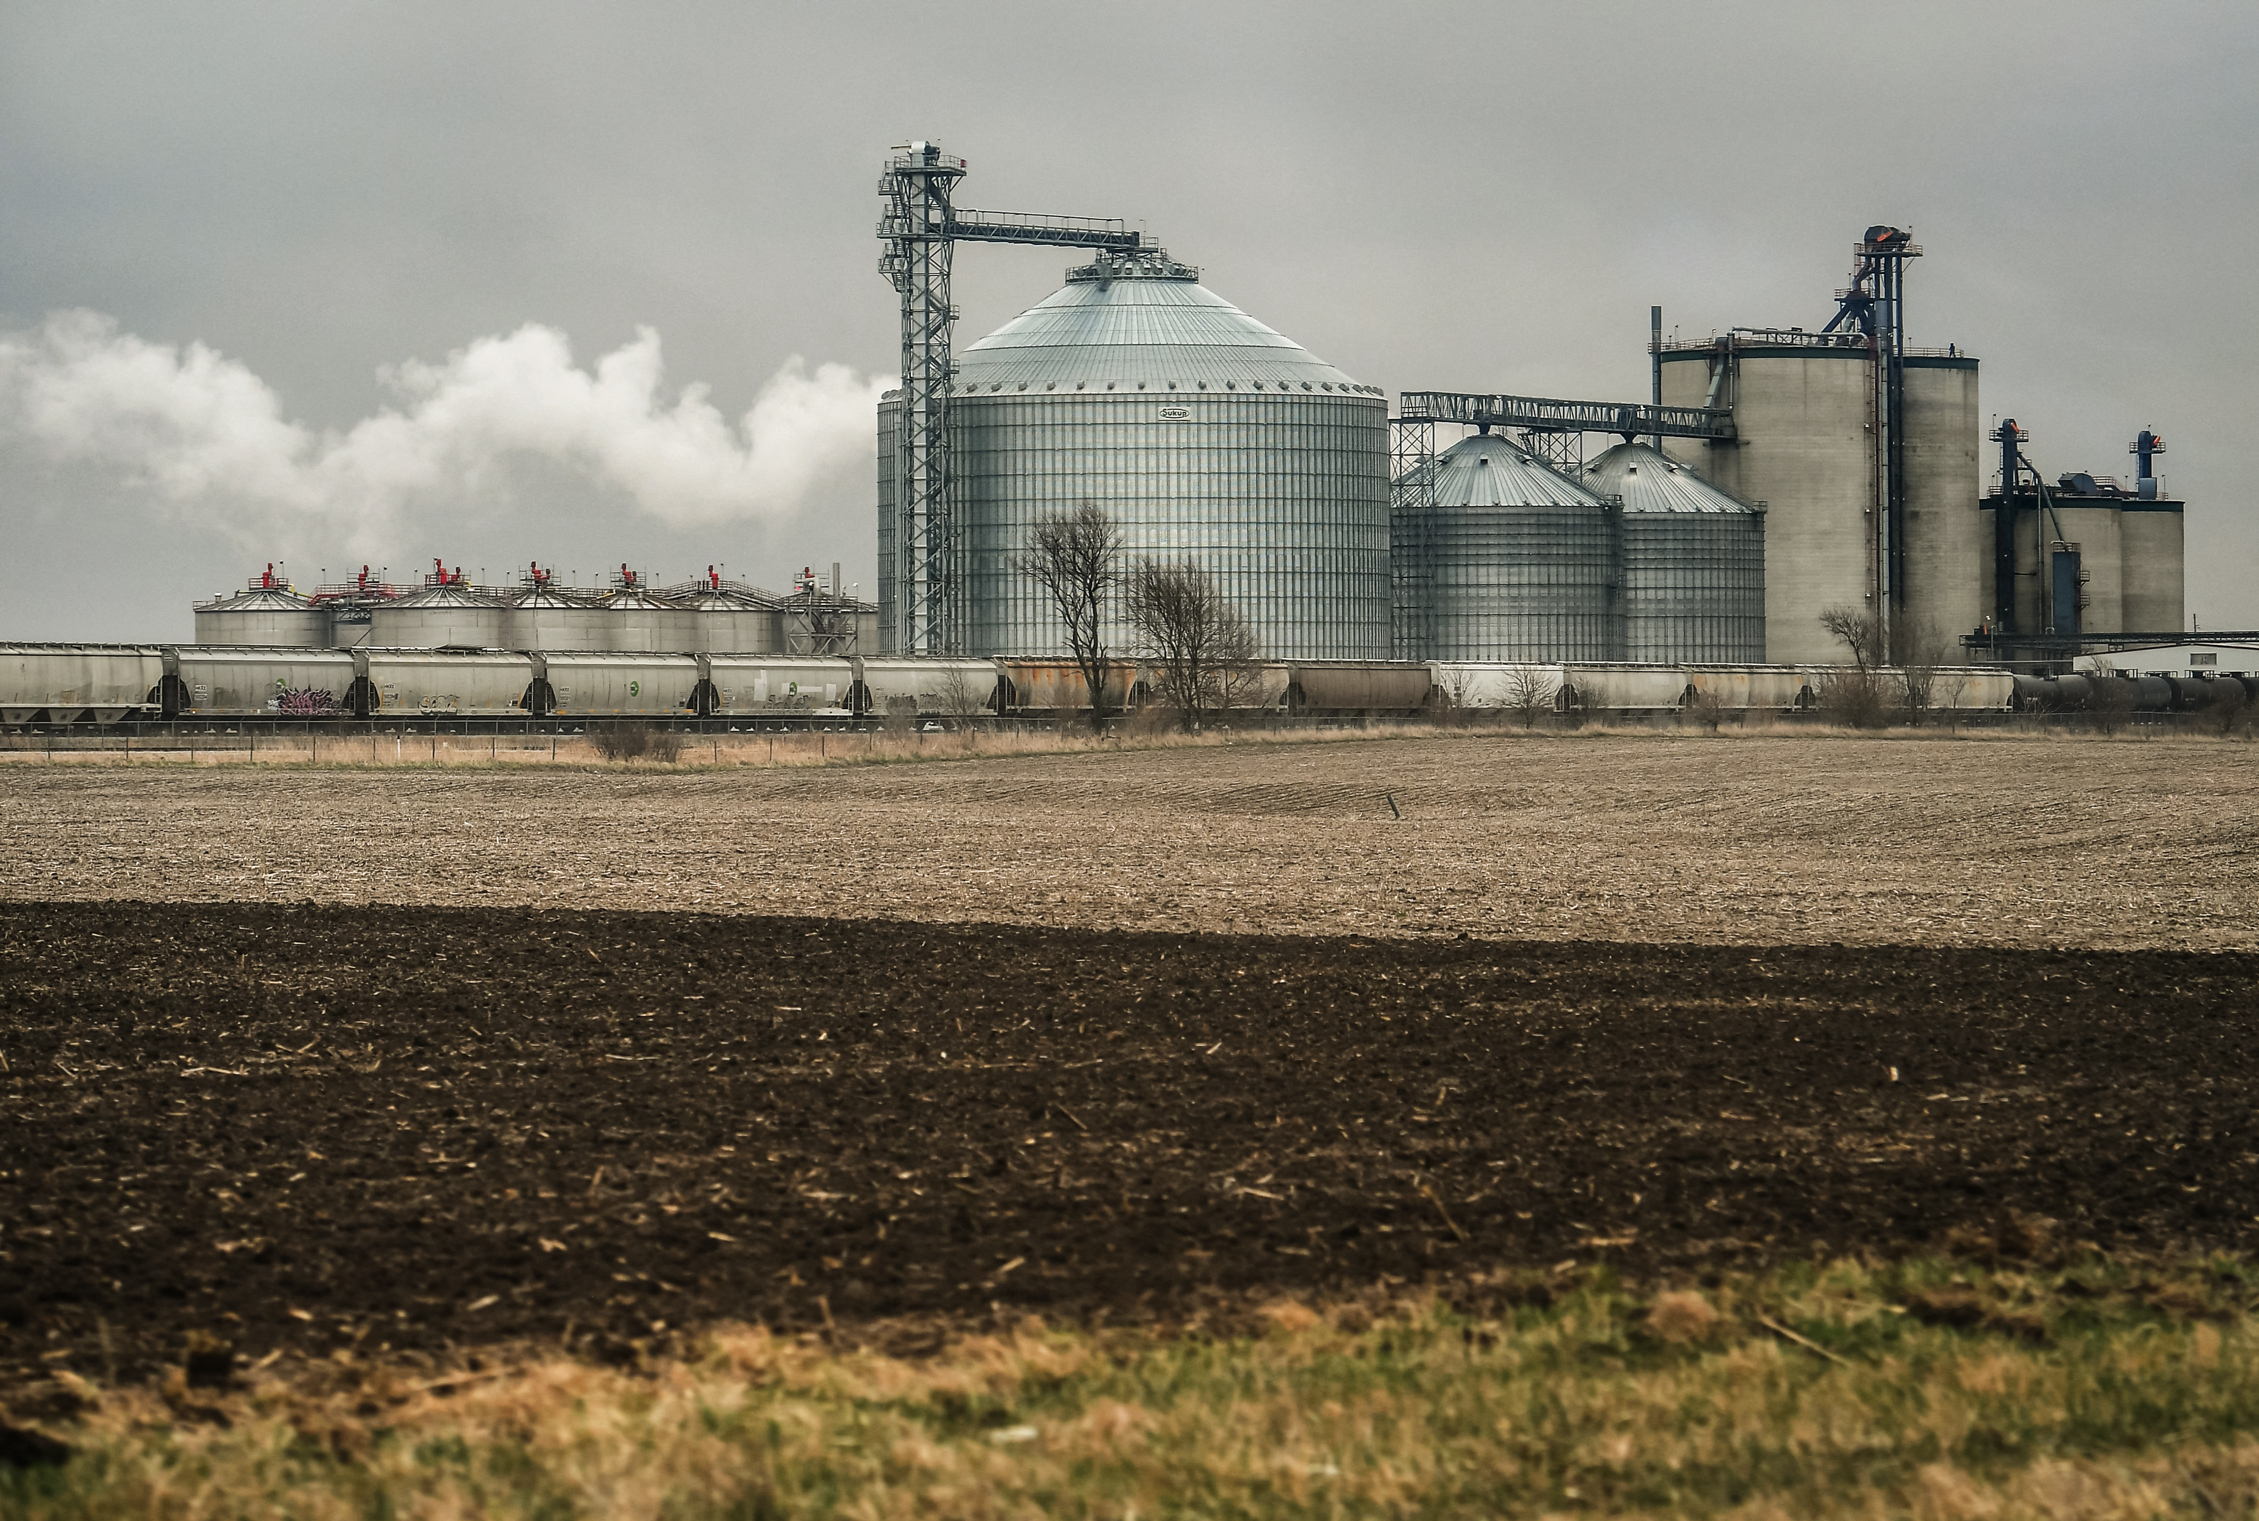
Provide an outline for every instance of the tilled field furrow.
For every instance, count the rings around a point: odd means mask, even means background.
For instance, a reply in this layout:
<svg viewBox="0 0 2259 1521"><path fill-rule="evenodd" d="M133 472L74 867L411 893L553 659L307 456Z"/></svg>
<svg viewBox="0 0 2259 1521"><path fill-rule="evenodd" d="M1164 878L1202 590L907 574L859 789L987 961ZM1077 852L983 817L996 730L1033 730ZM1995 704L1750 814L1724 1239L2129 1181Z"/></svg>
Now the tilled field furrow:
<svg viewBox="0 0 2259 1521"><path fill-rule="evenodd" d="M1949 1233L2129 1248L2249 1249L2259 1207L2248 1012L2259 957L2178 953L1293 939L631 913L120 904L0 906L0 1379L32 1379L43 1366L153 1367L196 1327L255 1354L564 1337L620 1350L707 1320L752 1317L787 1326L897 1316L1185 1316L1262 1295L1474 1278L1575 1260L1668 1274L1771 1259L1929 1247Z"/></svg>

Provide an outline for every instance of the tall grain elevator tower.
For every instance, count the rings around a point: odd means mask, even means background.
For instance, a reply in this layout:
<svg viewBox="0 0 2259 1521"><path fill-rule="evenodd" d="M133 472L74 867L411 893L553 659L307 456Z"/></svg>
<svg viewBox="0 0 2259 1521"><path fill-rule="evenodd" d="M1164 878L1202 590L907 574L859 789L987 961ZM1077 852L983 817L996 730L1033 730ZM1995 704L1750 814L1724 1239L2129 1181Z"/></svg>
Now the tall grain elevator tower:
<svg viewBox="0 0 2259 1521"><path fill-rule="evenodd" d="M1980 482L1978 361L1955 346L1916 349L1904 341L1904 265L1922 252L1901 230L1877 225L1855 245L1853 277L1823 329L1738 328L1703 342L1655 344L1662 404L1731 409L1732 435L1711 440L1671 439L1667 449L1733 494L1766 503L1766 657L1778 663L1838 661L1845 652L1818 623L1824 609L1846 605L1868 616L1891 659L1946 649L1983 618L1987 591L1977 503Z"/></svg>

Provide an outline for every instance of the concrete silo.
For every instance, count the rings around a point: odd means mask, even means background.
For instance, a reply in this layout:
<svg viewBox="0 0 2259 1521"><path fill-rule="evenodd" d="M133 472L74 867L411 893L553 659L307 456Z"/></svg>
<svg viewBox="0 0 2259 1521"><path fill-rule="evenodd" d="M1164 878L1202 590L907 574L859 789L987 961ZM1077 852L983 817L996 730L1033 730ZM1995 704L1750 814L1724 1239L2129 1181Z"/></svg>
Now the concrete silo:
<svg viewBox="0 0 2259 1521"><path fill-rule="evenodd" d="M1642 663L1751 663L1765 660L1766 513L1714 487L1690 468L1645 444L1629 442L1612 447L1585 465L1583 483L1601 496L1621 499L1616 521L1619 550L1618 603L1622 618L1622 659Z"/></svg>
<svg viewBox="0 0 2259 1521"><path fill-rule="evenodd" d="M1736 334L1709 343L1666 349L1659 354L1663 405L1731 407L1735 437L1711 443L1673 439L1666 450L1736 497L1766 506L1766 659L1776 663L1826 663L1845 654L1817 621L1822 610L1840 604L1870 615L1877 611L1875 550L1874 369L1867 340L1859 334Z"/></svg>
<svg viewBox="0 0 2259 1521"><path fill-rule="evenodd" d="M1457 662L1621 660L1621 625L1614 603L1617 558L1611 504L1503 437L1483 432L1467 437L1415 469L1432 472L1432 489L1399 492L1404 502L1390 528L1398 658Z"/></svg>
<svg viewBox="0 0 2259 1521"><path fill-rule="evenodd" d="M964 655L1063 655L1064 638L1044 590L1011 567L1039 516L1092 503L1119 523L1128 554L1192 559L1209 572L1253 626L1264 657L1290 659L1370 659L1389 655L1387 400L1200 285L1197 271L1154 253L1107 254L1069 274L1064 288L959 354L948 400L950 493L958 535L952 550L964 596ZM879 422L880 653L905 647L895 464L902 403L897 395L882 404ZM1117 618L1106 637L1119 650L1135 642Z"/></svg>

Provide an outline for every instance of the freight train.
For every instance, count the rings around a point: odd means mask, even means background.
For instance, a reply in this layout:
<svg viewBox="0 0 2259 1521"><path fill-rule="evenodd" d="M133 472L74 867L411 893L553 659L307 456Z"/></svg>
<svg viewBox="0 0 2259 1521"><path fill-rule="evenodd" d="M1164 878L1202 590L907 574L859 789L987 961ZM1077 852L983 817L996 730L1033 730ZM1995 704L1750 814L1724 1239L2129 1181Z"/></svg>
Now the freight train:
<svg viewBox="0 0 2259 1521"><path fill-rule="evenodd" d="M0 723L13 727L111 724L155 720L659 720L806 721L907 715L939 719L1050 717L1089 706L1079 668L1059 659L933 659L695 654L163 645L0 644ZM1813 708L1836 669L1824 666L1591 663L1511 664L1371 661L1259 662L1238 682L1232 708L1253 715L1379 718L1536 708L1556 712L1659 714L1681 710L1704 694L1726 710L1791 712ZM1935 671L1931 706L1973 713L2083 707L2115 679L2139 712L2210 708L2237 677L2031 678L1979 666ZM1110 709L1136 709L1153 701L1160 682L1148 661L1116 661L1106 695ZM2243 676L2240 689L2259 699L2259 680Z"/></svg>

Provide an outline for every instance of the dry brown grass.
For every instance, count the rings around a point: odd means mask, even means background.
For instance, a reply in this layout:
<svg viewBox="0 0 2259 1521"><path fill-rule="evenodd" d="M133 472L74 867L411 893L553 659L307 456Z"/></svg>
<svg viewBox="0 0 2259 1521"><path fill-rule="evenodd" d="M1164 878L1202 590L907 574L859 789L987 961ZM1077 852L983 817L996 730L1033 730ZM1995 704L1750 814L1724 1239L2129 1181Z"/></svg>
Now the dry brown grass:
<svg viewBox="0 0 2259 1521"><path fill-rule="evenodd" d="M2239 1269L2191 1264L2190 1317L2157 1309L2160 1294L2103 1264L2064 1273L1989 1273L1928 1262L1882 1272L1845 1265L1662 1295L1645 1304L1601 1275L1549 1292L1525 1282L1489 1308L1458 1312L1432 1304L1272 1305L1264 1326L1224 1337L1051 1331L1031 1322L913 1357L736 1327L630 1372L543 1357L439 1374L352 1360L265 1371L249 1391L103 1390L78 1382L93 1409L60 1433L81 1450L70 1466L0 1475L0 1507L21 1517L597 1516L622 1519L833 1514L859 1517L1449 1515L2034 1518L2247 1514L2259 1491L2259 1342L2241 1308L2252 1287ZM1961 1330L1907 1312L1928 1285L1948 1285L1995 1309L1991 1319Z"/></svg>

